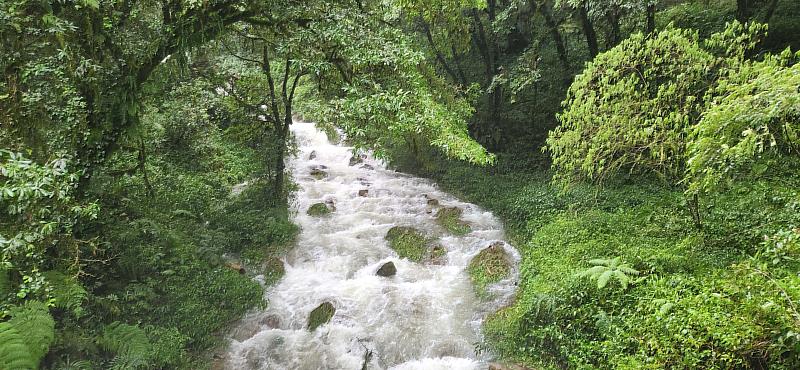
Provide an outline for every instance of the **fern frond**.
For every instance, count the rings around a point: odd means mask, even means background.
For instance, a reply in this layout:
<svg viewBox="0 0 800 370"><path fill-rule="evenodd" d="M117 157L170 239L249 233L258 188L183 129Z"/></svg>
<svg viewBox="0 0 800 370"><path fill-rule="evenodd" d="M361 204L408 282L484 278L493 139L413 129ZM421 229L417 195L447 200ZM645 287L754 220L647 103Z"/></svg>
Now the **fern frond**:
<svg viewBox="0 0 800 370"><path fill-rule="evenodd" d="M606 259L591 259L593 260L589 260L589 263L596 266L606 266L610 265L611 261L612 260Z"/></svg>
<svg viewBox="0 0 800 370"><path fill-rule="evenodd" d="M102 336L99 341L100 346L107 351L117 354L112 363L112 369L135 369L144 367L148 364L152 351L152 347L144 331L138 326L115 322L106 327Z"/></svg>
<svg viewBox="0 0 800 370"><path fill-rule="evenodd" d="M40 360L47 353L55 335L55 323L52 317L49 313L48 307L44 303L36 301L28 301L24 305L15 307L10 310L11 319L7 322L20 333L30 352L31 356L37 365Z"/></svg>
<svg viewBox="0 0 800 370"><path fill-rule="evenodd" d="M0 324L0 369L7 369L32 370L37 368L38 362L32 355L21 334L9 323L4 322Z"/></svg>
<svg viewBox="0 0 800 370"><path fill-rule="evenodd" d="M614 272L613 270L608 270L604 272L597 278L597 285L599 289L601 289L605 287L609 281L612 276Z"/></svg>
<svg viewBox="0 0 800 370"><path fill-rule="evenodd" d="M51 294L54 300L55 307L61 309L72 312L76 316L80 316L82 312L81 306L86 299L87 293L81 284L77 280L58 271L49 271L44 273L45 278L51 287Z"/></svg>

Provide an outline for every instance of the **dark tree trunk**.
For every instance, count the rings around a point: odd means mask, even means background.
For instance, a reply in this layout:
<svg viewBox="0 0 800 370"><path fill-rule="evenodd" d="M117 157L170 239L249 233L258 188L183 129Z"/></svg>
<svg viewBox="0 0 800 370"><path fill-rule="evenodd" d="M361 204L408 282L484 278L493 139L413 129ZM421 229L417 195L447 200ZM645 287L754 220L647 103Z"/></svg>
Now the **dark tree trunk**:
<svg viewBox="0 0 800 370"><path fill-rule="evenodd" d="M436 59L453 81L457 81L460 79L455 72L450 66L447 62L442 53L439 51L434 42L430 28L427 22L422 19L421 24L427 40L431 49L435 53Z"/></svg>
<svg viewBox="0 0 800 370"><path fill-rule="evenodd" d="M565 76L565 80L569 80L570 65L564 41L558 28L558 25L554 17L550 8L548 8L546 4L541 4L541 12L547 27L555 45L559 59L562 64L562 68ZM535 7L536 1L531 1L533 7Z"/></svg>
<svg viewBox="0 0 800 370"><path fill-rule="evenodd" d="M751 6L752 0L737 0L736 18L739 22L743 24L750 20L751 15Z"/></svg>
<svg viewBox="0 0 800 370"><path fill-rule="evenodd" d="M590 59L594 59L599 52L597 37L595 32L594 27L589 17L588 12L588 3L584 2L579 7L579 14L583 31L586 38Z"/></svg>
<svg viewBox="0 0 800 370"><path fill-rule="evenodd" d="M778 1L779 0L772 0L769 5L767 9L767 11L763 20L763 23L769 23L777 7Z"/></svg>
<svg viewBox="0 0 800 370"><path fill-rule="evenodd" d="M646 33L650 34L654 32L655 30L655 4L651 4L647 6L646 13Z"/></svg>

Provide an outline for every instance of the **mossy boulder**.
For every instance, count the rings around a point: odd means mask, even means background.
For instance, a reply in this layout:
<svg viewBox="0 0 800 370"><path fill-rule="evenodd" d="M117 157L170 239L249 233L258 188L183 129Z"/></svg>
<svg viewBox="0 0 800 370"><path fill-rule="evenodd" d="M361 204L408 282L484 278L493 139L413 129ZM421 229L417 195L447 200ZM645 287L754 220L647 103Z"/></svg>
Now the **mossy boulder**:
<svg viewBox="0 0 800 370"><path fill-rule="evenodd" d="M401 258L407 258L412 261L419 262L424 258L428 250L428 241L425 235L420 231L412 227L402 226L395 226L388 231L385 238L389 243L390 247L396 251Z"/></svg>
<svg viewBox="0 0 800 370"><path fill-rule="evenodd" d="M331 213L332 211L328 204L324 203L315 203L309 207L306 213L311 216L315 216L318 217L327 215Z"/></svg>
<svg viewBox="0 0 800 370"><path fill-rule="evenodd" d="M494 242L488 247L479 252L470 262L467 269L474 287L479 297L488 297L487 287L506 278L510 275L512 268L512 259L505 250L502 242Z"/></svg>
<svg viewBox="0 0 800 370"><path fill-rule="evenodd" d="M326 324L331 320L335 313L335 309L334 305L330 302L324 302L318 306L318 307L311 311L308 322L308 330L313 331L320 326Z"/></svg>
<svg viewBox="0 0 800 370"><path fill-rule="evenodd" d="M314 168L310 171L310 175L317 180L320 180L328 176L327 172L320 168Z"/></svg>
<svg viewBox="0 0 800 370"><path fill-rule="evenodd" d="M367 156L360 154L355 154L350 158L349 162L349 166L354 166L363 163L364 159Z"/></svg>
<svg viewBox="0 0 800 370"><path fill-rule="evenodd" d="M462 209L455 207L440 208L435 216L438 224L451 233L458 236L467 234L471 231L471 227L465 222L460 219L463 212Z"/></svg>

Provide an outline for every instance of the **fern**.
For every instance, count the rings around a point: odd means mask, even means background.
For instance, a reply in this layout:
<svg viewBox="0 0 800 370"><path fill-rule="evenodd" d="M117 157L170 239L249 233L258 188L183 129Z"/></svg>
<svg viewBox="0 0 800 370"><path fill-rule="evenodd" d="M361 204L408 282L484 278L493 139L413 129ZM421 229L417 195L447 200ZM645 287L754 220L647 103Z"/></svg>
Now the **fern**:
<svg viewBox="0 0 800 370"><path fill-rule="evenodd" d="M37 368L37 362L32 355L21 334L9 323L5 322L0 323L0 369L26 370L30 369L32 370Z"/></svg>
<svg viewBox="0 0 800 370"><path fill-rule="evenodd" d="M55 369L58 370L92 370L93 366L91 362L87 360L73 360L68 357L67 358L58 363Z"/></svg>
<svg viewBox="0 0 800 370"><path fill-rule="evenodd" d="M631 276L636 276L641 273L626 263L621 261L620 256L612 259L593 259L588 262L594 266L578 274L580 277L587 277L597 282L597 287L601 289L605 288L612 279L616 280L623 289L627 289L628 285L633 281Z"/></svg>
<svg viewBox="0 0 800 370"><path fill-rule="evenodd" d="M87 292L74 278L67 276L60 272L56 271L49 271L43 274L51 287L51 293L55 307L61 309L72 312L77 317L81 316L82 312L82 303L86 300Z"/></svg>
<svg viewBox="0 0 800 370"><path fill-rule="evenodd" d="M99 340L99 345L107 351L116 354L111 364L111 369L136 369L146 367L149 363L152 347L144 331L137 326L116 322L106 326L102 336Z"/></svg>
<svg viewBox="0 0 800 370"><path fill-rule="evenodd" d="M0 324L0 369L36 369L40 361L48 351L50 345L54 338L55 323L44 303L35 301L28 301L25 305L15 307L10 310L11 319L7 322Z"/></svg>

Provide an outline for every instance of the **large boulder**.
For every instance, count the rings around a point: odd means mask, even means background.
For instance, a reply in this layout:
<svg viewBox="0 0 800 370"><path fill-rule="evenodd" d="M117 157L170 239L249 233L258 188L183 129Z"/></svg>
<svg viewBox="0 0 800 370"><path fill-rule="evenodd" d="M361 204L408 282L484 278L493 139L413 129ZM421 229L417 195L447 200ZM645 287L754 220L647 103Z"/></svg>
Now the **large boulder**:
<svg viewBox="0 0 800 370"><path fill-rule="evenodd" d="M452 234L459 236L467 234L472 231L470 225L460 219L463 213L462 209L455 207L447 207L439 209L435 216L438 224Z"/></svg>
<svg viewBox="0 0 800 370"><path fill-rule="evenodd" d="M318 306L318 307L311 311L308 321L308 330L313 331L320 326L326 324L331 320L335 313L335 309L334 305L330 302L324 302Z"/></svg>
<svg viewBox="0 0 800 370"><path fill-rule="evenodd" d="M385 238L389 243L390 247L396 251L401 258L407 258L412 261L419 262L425 257L427 250L428 239L421 231L412 227L404 226L395 226L388 231Z"/></svg>
<svg viewBox="0 0 800 370"><path fill-rule="evenodd" d="M386 277L390 277L395 275L397 271L396 267L394 263L390 261L384 264L377 270L376 274L379 276Z"/></svg>
<svg viewBox="0 0 800 370"><path fill-rule="evenodd" d="M496 283L510 276L512 269L512 258L504 248L504 242L497 241L492 243L486 248L480 251L470 262L467 269L474 287L478 296L484 298L488 297L488 292L487 287L492 284Z"/></svg>

